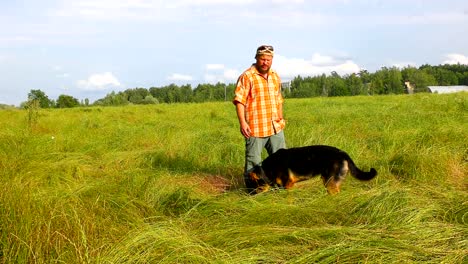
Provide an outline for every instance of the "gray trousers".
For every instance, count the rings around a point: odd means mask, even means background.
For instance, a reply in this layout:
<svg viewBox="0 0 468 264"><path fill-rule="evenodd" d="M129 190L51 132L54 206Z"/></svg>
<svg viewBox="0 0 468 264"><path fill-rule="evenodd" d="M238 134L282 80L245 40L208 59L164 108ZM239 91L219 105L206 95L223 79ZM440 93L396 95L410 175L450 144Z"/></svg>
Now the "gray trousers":
<svg viewBox="0 0 468 264"><path fill-rule="evenodd" d="M285 138L282 130L280 132L271 136L259 138L260 137L251 137L246 139L245 156L245 163L244 178L248 177L248 172L256 165L260 164L262 160L262 156L261 155L264 148L266 148L268 155L270 155L278 150L282 148L286 148Z"/></svg>

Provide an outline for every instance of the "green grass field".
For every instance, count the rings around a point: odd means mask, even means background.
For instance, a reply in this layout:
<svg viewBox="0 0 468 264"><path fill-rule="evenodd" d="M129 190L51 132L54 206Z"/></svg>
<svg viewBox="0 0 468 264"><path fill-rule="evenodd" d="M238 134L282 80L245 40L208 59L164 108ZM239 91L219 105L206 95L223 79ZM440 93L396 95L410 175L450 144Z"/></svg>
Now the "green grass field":
<svg viewBox="0 0 468 264"><path fill-rule="evenodd" d="M244 159L244 147L233 105L229 102L217 103L61 109L40 109L36 112L5 108L0 114L0 263L468 263L468 93L446 95L426 94L391 96L291 99L285 100L286 138L289 147L319 144L333 145L347 151L359 167L366 170L373 166L380 174L371 182L360 182L349 176L344 183L340 194L329 197L319 178L299 183L292 190L278 190L251 196L244 193L241 177Z"/></svg>

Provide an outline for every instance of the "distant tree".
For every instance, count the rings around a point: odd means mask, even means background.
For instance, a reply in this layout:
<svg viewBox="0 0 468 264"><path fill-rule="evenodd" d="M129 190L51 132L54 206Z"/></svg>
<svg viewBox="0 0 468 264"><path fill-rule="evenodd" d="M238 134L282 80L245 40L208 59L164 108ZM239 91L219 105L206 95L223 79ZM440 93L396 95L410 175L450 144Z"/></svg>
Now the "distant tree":
<svg viewBox="0 0 468 264"><path fill-rule="evenodd" d="M298 98L305 98L317 96L320 96L320 87L317 87L315 83L313 82L303 82L298 84L298 85L291 93L292 96Z"/></svg>
<svg viewBox="0 0 468 264"><path fill-rule="evenodd" d="M227 96L225 93L227 87L226 84L219 82L215 84L213 88L214 91L213 92L214 101L221 101L225 100L226 96Z"/></svg>
<svg viewBox="0 0 468 264"><path fill-rule="evenodd" d="M190 85L185 85L180 87L175 84L171 84L164 87L151 87L148 92L155 98L156 98L161 102L167 103L171 103L192 102L192 89Z"/></svg>
<svg viewBox="0 0 468 264"><path fill-rule="evenodd" d="M149 91L147 89L143 88L136 88L132 89L128 89L124 91L124 93L126 96L126 100L131 103L136 104L141 104L146 96L150 95Z"/></svg>
<svg viewBox="0 0 468 264"><path fill-rule="evenodd" d="M458 85L459 83L459 78L457 75L457 73L444 69L438 69L435 74L436 75L433 75L436 79L439 85Z"/></svg>
<svg viewBox="0 0 468 264"><path fill-rule="evenodd" d="M441 66L433 66L429 65L425 64L427 65L422 65L419 69L423 71L428 74L432 75L436 80L437 81L437 85L445 86L454 85L458 85L459 83L459 78L457 74L458 72L454 70L447 69Z"/></svg>
<svg viewBox="0 0 468 264"><path fill-rule="evenodd" d="M372 80L372 74L367 71L368 70L362 69L364 70L360 70L360 72L356 74L360 77L360 78L363 84L370 84Z"/></svg>
<svg viewBox="0 0 468 264"><path fill-rule="evenodd" d="M325 97L329 96L329 81L330 83L328 76L327 78L326 74L322 74L322 75L316 77L316 79L318 82L318 87L320 90L320 96Z"/></svg>
<svg viewBox="0 0 468 264"><path fill-rule="evenodd" d="M146 96L142 102L142 104L157 104L159 103L158 99L153 97L150 93L149 95Z"/></svg>
<svg viewBox="0 0 468 264"><path fill-rule="evenodd" d="M283 91L283 96L290 98L300 98L322 96L340 96L386 94L402 94L405 90L404 82L409 81L415 88L414 92L423 92L428 90L426 86L440 84L453 85L458 84L468 85L468 65L446 65L437 66L423 65L419 68L409 66L403 69L392 67L383 67L374 73L362 69L359 73L342 76L333 71L329 76L325 74L304 77L299 75L292 80L288 92ZM176 103L199 102L232 100L236 83L227 84L219 82L215 84L200 84L194 89L189 85L180 86L173 84L161 87L141 88L128 89L122 92L108 94L105 98L95 101L94 105L115 105L159 103Z"/></svg>
<svg viewBox="0 0 468 264"><path fill-rule="evenodd" d="M291 90L290 97L303 98L321 96L322 94L323 88L323 84L322 86L323 81L321 77L319 76L302 78L301 76L298 76L292 80L291 83Z"/></svg>
<svg viewBox="0 0 468 264"><path fill-rule="evenodd" d="M110 106L117 106L130 104L129 103L127 99L127 95L126 94L122 92L116 93L113 90L111 93L107 94L104 98L97 100L93 103L93 105Z"/></svg>
<svg viewBox="0 0 468 264"><path fill-rule="evenodd" d="M462 74L461 75L459 78L459 84L462 85L468 85L468 71Z"/></svg>
<svg viewBox="0 0 468 264"><path fill-rule="evenodd" d="M188 84L180 87L180 98L181 102L186 102L184 103L192 102L193 98L193 92L192 88L190 84Z"/></svg>
<svg viewBox="0 0 468 264"><path fill-rule="evenodd" d="M179 102L179 97L180 99L179 92L179 87L175 84L171 84L163 89L167 90L166 91L166 101L169 103L175 103Z"/></svg>
<svg viewBox="0 0 468 264"><path fill-rule="evenodd" d="M428 86L435 85L437 85L437 81L434 76L431 75L427 73L423 70L420 70L414 67L407 67L402 70L402 75L403 79L409 81L415 88L415 92L428 92Z"/></svg>
<svg viewBox="0 0 468 264"><path fill-rule="evenodd" d="M345 80L337 73L334 70L328 78L328 85L329 83L328 90L328 96L347 96L351 95L349 88L346 84Z"/></svg>
<svg viewBox="0 0 468 264"><path fill-rule="evenodd" d="M373 76L372 80L370 84L370 88L372 92L371 94L385 94L385 87L384 83L385 79L384 73L381 71L377 71Z"/></svg>
<svg viewBox="0 0 468 264"><path fill-rule="evenodd" d="M325 74L319 76L309 77L296 76L291 82L291 91L288 97L299 98L304 98L322 96L328 96L329 84L330 82L328 78Z"/></svg>
<svg viewBox="0 0 468 264"><path fill-rule="evenodd" d="M373 75L372 85L375 93L380 94L402 94L404 91L404 85L402 76L401 72L398 68L394 67L391 68L383 67Z"/></svg>
<svg viewBox="0 0 468 264"><path fill-rule="evenodd" d="M49 108L53 106L53 103L43 91L39 90L31 90L28 94L28 100L37 100L40 108Z"/></svg>
<svg viewBox="0 0 468 264"><path fill-rule="evenodd" d="M224 84L218 83L216 85L210 84L200 84L195 88L193 92L194 96L193 97L195 102L217 101L219 101L224 100L225 96L225 88Z"/></svg>
<svg viewBox="0 0 468 264"><path fill-rule="evenodd" d="M303 82L303 78L299 75L299 76L293 78L290 83L290 92L289 96L294 98L295 97L300 97L296 95L298 90L299 89L302 82Z"/></svg>
<svg viewBox="0 0 468 264"><path fill-rule="evenodd" d="M60 95L57 100L57 108L70 108L75 107L80 105L79 100L71 96L67 95Z"/></svg>
<svg viewBox="0 0 468 264"><path fill-rule="evenodd" d="M392 68L387 69L385 79L385 85L387 94L403 94L404 92L404 83L402 77L401 71L396 67L392 67Z"/></svg>
<svg viewBox="0 0 468 264"><path fill-rule="evenodd" d="M447 64L436 66L439 68L443 69L448 70L457 74L457 76L459 79L459 84L462 84L460 80L460 77L464 75L466 73L468 73L468 65L466 64L462 64L458 63L456 64Z"/></svg>
<svg viewBox="0 0 468 264"><path fill-rule="evenodd" d="M193 94L194 94L193 99L194 97L194 102L202 102L210 100L213 96L212 93L212 89L210 89L211 84L198 84L197 87L195 87Z"/></svg>
<svg viewBox="0 0 468 264"><path fill-rule="evenodd" d="M161 103L166 103L164 99L164 94L163 96L164 91L159 87L150 87L149 90L150 94L155 98Z"/></svg>
<svg viewBox="0 0 468 264"><path fill-rule="evenodd" d="M348 75L345 80L347 88L348 86L349 88L350 94L353 95L358 95L365 94L365 92L364 85L361 78L357 74L353 73L353 74Z"/></svg>
<svg viewBox="0 0 468 264"><path fill-rule="evenodd" d="M0 109L12 109L16 107L14 105L0 104Z"/></svg>
<svg viewBox="0 0 468 264"><path fill-rule="evenodd" d="M231 83L227 85L225 89L226 89L226 101L230 101L234 98L231 96L233 96L236 86L236 84L235 83Z"/></svg>

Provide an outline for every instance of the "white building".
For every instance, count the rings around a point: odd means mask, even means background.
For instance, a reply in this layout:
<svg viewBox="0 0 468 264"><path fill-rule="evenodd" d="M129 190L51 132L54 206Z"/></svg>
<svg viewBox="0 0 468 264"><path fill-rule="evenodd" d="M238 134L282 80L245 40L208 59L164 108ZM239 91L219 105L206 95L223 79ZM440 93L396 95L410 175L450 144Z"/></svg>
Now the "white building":
<svg viewBox="0 0 468 264"><path fill-rule="evenodd" d="M468 92L468 86L428 86L429 89L431 93L437 93L441 94L446 93L453 93L465 91Z"/></svg>

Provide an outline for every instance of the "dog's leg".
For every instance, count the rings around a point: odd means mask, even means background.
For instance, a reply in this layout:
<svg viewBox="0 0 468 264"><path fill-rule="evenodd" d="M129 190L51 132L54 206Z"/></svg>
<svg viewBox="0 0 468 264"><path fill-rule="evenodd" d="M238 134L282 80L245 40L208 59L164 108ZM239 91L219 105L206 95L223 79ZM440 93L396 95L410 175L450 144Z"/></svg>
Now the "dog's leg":
<svg viewBox="0 0 468 264"><path fill-rule="evenodd" d="M334 193L339 193L340 191L341 185L347 174L349 170L348 162L345 160L343 160L343 162L339 169L338 173L335 175L334 180L334 189L336 192Z"/></svg>
<svg viewBox="0 0 468 264"><path fill-rule="evenodd" d="M327 188L327 192L332 195L339 193L342 182L347 174L349 169L348 167L348 163L345 159L341 164L335 164L334 168L332 169L328 175L324 176L322 174L322 179L326 188Z"/></svg>
<svg viewBox="0 0 468 264"><path fill-rule="evenodd" d="M287 181L284 186L285 189L289 189L293 187L298 180L298 179L293 172L289 169L287 173Z"/></svg>
<svg viewBox="0 0 468 264"><path fill-rule="evenodd" d="M331 173L330 174L321 177L326 188L328 193L332 195L336 194L340 192L340 188L345 175L347 174L335 173Z"/></svg>
<svg viewBox="0 0 468 264"><path fill-rule="evenodd" d="M328 193L332 195L336 194L340 192L340 189L341 181L337 182L336 180L335 182L335 177L332 175L328 175L325 177L323 176L321 177L324 185L326 188Z"/></svg>

